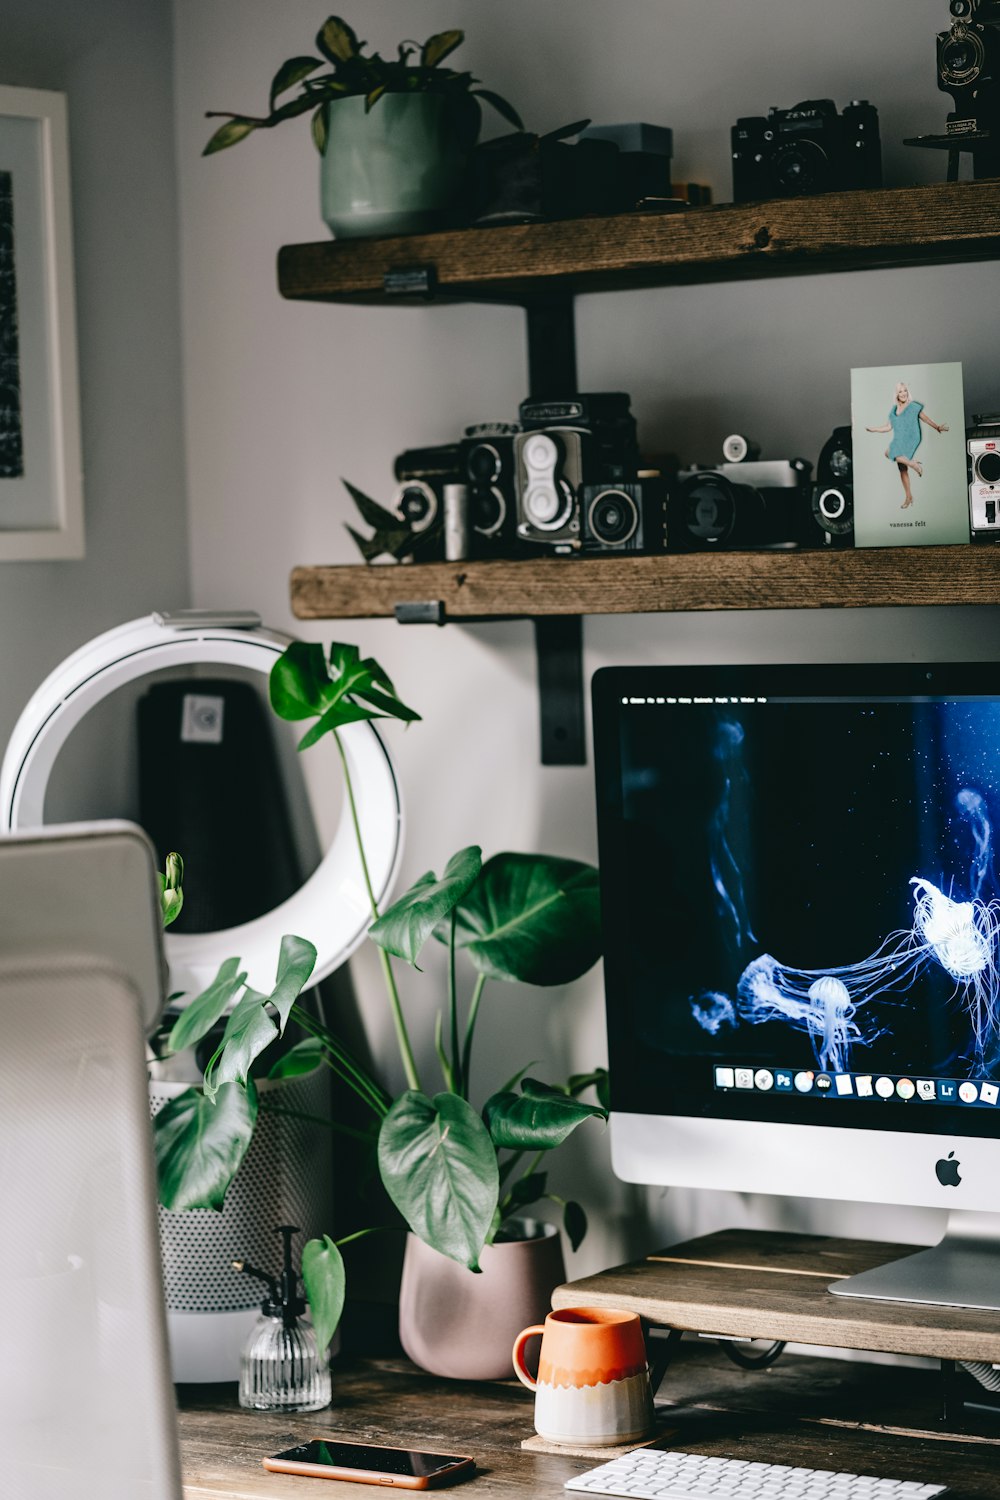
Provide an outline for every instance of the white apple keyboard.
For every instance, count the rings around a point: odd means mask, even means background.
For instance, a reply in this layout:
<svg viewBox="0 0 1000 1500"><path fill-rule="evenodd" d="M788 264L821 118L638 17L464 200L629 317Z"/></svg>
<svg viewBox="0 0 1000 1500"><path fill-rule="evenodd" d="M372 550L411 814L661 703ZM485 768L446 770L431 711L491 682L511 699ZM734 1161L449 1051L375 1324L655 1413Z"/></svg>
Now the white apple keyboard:
<svg viewBox="0 0 1000 1500"><path fill-rule="evenodd" d="M916 1500L927 1500L945 1494L947 1486L791 1466L703 1456L689 1453L639 1448L580 1475L564 1484L567 1490L599 1495L632 1497L636 1500L798 1500Z"/></svg>

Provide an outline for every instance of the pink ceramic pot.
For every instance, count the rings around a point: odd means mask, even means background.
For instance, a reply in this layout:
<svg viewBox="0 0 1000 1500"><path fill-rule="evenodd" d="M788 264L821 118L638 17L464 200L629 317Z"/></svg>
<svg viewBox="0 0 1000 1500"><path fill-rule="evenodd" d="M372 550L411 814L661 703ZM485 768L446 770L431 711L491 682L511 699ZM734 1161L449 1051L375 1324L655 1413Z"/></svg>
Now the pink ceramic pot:
<svg viewBox="0 0 1000 1500"><path fill-rule="evenodd" d="M559 1230L553 1225L527 1219L520 1224L537 1237L486 1246L481 1257L482 1273L477 1275L434 1250L411 1233L407 1236L400 1295L399 1333L404 1350L414 1362L430 1373L454 1379L491 1380L511 1378L511 1350L518 1333L529 1324L542 1322L550 1308L552 1290L566 1279Z"/></svg>

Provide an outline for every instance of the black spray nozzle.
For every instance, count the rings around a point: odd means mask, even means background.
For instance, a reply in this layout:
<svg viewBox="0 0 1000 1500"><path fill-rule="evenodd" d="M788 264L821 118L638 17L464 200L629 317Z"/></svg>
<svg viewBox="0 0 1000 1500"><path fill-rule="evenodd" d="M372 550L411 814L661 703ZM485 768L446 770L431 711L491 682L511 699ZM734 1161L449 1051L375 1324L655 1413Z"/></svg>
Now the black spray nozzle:
<svg viewBox="0 0 1000 1500"><path fill-rule="evenodd" d="M283 1237L283 1267L279 1278L261 1271L242 1258L231 1263L234 1269L261 1281L268 1287L268 1295L261 1304L263 1313L269 1316L281 1316L286 1327L294 1326L296 1319L305 1309L305 1300L299 1295L298 1276L295 1270L292 1255L292 1237L301 1231L295 1226L284 1225L279 1227L277 1232Z"/></svg>

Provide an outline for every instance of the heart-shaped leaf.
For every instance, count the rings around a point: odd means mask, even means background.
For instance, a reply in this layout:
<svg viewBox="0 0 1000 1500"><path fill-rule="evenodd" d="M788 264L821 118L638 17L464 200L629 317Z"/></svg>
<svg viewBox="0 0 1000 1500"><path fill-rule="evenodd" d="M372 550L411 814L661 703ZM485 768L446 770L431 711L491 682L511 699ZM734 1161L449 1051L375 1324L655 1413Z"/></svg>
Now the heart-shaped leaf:
<svg viewBox="0 0 1000 1500"><path fill-rule="evenodd" d="M347 61L358 54L361 45L353 29L338 16L330 16L317 34L316 43L318 48L328 60L334 63Z"/></svg>
<svg viewBox="0 0 1000 1500"><path fill-rule="evenodd" d="M479 1256L494 1218L499 1196L499 1178L495 1151L483 1122L470 1105L454 1093L440 1093L432 1099L413 1089L398 1097L381 1125L378 1152L382 1183L414 1233L434 1249L477 1272Z"/></svg>
<svg viewBox="0 0 1000 1500"><path fill-rule="evenodd" d="M302 1250L302 1276L320 1354L325 1353L336 1330L343 1310L346 1288L346 1275L340 1249L325 1233L322 1238L308 1241Z"/></svg>
<svg viewBox="0 0 1000 1500"><path fill-rule="evenodd" d="M475 967L490 978L544 985L565 984L583 974L600 957L601 945L598 875L592 866L571 860L542 855L503 853L491 857L457 911L457 944L467 950Z"/></svg>
<svg viewBox="0 0 1000 1500"><path fill-rule="evenodd" d="M204 1071L204 1089L207 1096L212 1100L223 1086L235 1082L246 1085L253 1061L278 1035L278 1028L266 1009L267 996L248 988L229 1016L221 1043Z"/></svg>
<svg viewBox="0 0 1000 1500"><path fill-rule="evenodd" d="M313 73L323 65L321 59L305 56L298 56L287 60L274 75L269 94L269 108L273 111L279 95Z"/></svg>
<svg viewBox="0 0 1000 1500"><path fill-rule="evenodd" d="M470 846L460 851L449 860L442 877L438 879L432 871L422 875L405 894L383 913L369 929L371 939L388 952L414 965L424 943L441 921L447 917L469 891L482 870L481 851L478 846Z"/></svg>
<svg viewBox="0 0 1000 1500"><path fill-rule="evenodd" d="M399 701L390 678L373 658L361 659L359 649L350 644L332 643L327 658L318 644L293 641L275 664L270 675L270 694L272 706L280 717L291 720L317 717L321 722L310 730L299 745L306 748L324 734L344 724L361 720L389 716L409 722L420 716Z"/></svg>
<svg viewBox="0 0 1000 1500"><path fill-rule="evenodd" d="M231 958L224 961L210 985L186 1007L172 1028L166 1042L166 1052L174 1053L195 1045L211 1030L242 988L247 977L245 972L239 970L239 958Z"/></svg>
<svg viewBox="0 0 1000 1500"><path fill-rule="evenodd" d="M425 42L421 51L421 65L428 67L434 67L459 46L465 38L462 30L452 29L432 36Z"/></svg>
<svg viewBox="0 0 1000 1500"><path fill-rule="evenodd" d="M201 1209L221 1211L227 1191L251 1142L258 1109L256 1090L231 1083L221 1086L213 1103L200 1089L187 1089L163 1106L152 1121L159 1182L159 1198L165 1208L174 1212Z"/></svg>
<svg viewBox="0 0 1000 1500"><path fill-rule="evenodd" d="M517 1150L548 1150L562 1144L581 1122L590 1118L607 1119L606 1112L597 1106L589 1105L537 1080L525 1079L522 1085L523 1093L501 1092L493 1095L484 1106L484 1117L495 1147Z"/></svg>

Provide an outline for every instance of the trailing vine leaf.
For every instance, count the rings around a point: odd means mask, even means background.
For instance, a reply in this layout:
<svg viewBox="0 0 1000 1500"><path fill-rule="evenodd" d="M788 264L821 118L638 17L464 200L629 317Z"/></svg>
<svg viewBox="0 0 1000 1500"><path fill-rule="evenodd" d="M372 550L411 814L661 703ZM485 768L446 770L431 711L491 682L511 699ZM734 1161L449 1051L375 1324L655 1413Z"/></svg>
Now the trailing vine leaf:
<svg viewBox="0 0 1000 1500"><path fill-rule="evenodd" d="M320 59L304 56L298 56L287 60L279 69L272 80L269 95L269 109L274 112L277 97L286 90L310 75L323 65Z"/></svg>
<svg viewBox="0 0 1000 1500"><path fill-rule="evenodd" d="M333 63L348 61L357 55L364 43L359 44L356 34L350 26L337 16L331 16L325 21L316 38L316 45L326 58Z"/></svg>
<svg viewBox="0 0 1000 1500"><path fill-rule="evenodd" d="M240 958L228 958L221 964L215 977L206 989L189 1004L174 1024L166 1040L165 1049L166 1053L175 1053L195 1045L212 1029L245 984L247 973L239 970Z"/></svg>
<svg viewBox="0 0 1000 1500"><path fill-rule="evenodd" d="M475 1271L479 1271L479 1257L496 1212L499 1194L499 1178L495 1150L482 1120L467 1102L454 1093L439 1093L432 1099L413 1089L399 1096L381 1125L377 1155L383 1184L413 1232L433 1248Z"/></svg>
<svg viewBox="0 0 1000 1500"><path fill-rule="evenodd" d="M477 88L469 91L474 95L485 100L489 104L518 131L524 131L524 125L517 111L505 100L494 92L487 89Z"/></svg>
<svg viewBox="0 0 1000 1500"><path fill-rule="evenodd" d="M607 1119L606 1112L598 1106L590 1105L573 1098L561 1090L532 1079L524 1079L521 1094L502 1092L492 1095L484 1107L484 1118L495 1147L516 1150L549 1150L563 1143L579 1124L590 1118Z"/></svg>
<svg viewBox="0 0 1000 1500"><path fill-rule="evenodd" d="M242 116L233 116L217 129L203 149L202 156L208 156L226 148L245 138L261 124L260 120Z"/></svg>
<svg viewBox="0 0 1000 1500"><path fill-rule="evenodd" d="M327 101L318 106L313 115L311 123L311 131L314 143L321 156L325 150L329 125L329 105Z"/></svg>
<svg viewBox="0 0 1000 1500"><path fill-rule="evenodd" d="M451 857L440 880L431 872L425 873L369 927L369 937L386 951L416 967L416 960L424 944L441 921L448 916L468 892L478 878L482 868L481 851L478 846L469 846Z"/></svg>
<svg viewBox="0 0 1000 1500"><path fill-rule="evenodd" d="M571 860L542 855L500 853L486 862L479 878L457 909L457 945L466 949L476 969L492 978L543 985L565 984L586 972L601 954L598 873L592 866Z"/></svg>
<svg viewBox="0 0 1000 1500"><path fill-rule="evenodd" d="M214 1102L199 1089L189 1088L164 1105L153 1119L154 1145L158 1172L160 1201L166 1209L177 1212L198 1209L222 1210L227 1190L239 1168L251 1140L258 1110L256 1089L231 1083L221 1086Z"/></svg>
<svg viewBox="0 0 1000 1500"><path fill-rule="evenodd" d="M339 1246L325 1233L322 1238L308 1241L303 1249L301 1265L303 1280L319 1351L322 1356L329 1346L342 1315L346 1290L346 1274Z"/></svg>
<svg viewBox="0 0 1000 1500"><path fill-rule="evenodd" d="M426 67L434 67L459 46L464 41L464 34L462 30L452 29L432 36L425 42L421 51L421 64Z"/></svg>

